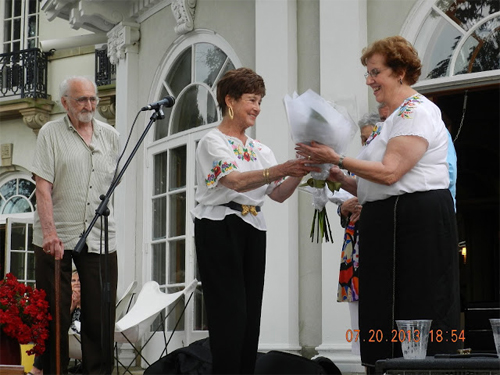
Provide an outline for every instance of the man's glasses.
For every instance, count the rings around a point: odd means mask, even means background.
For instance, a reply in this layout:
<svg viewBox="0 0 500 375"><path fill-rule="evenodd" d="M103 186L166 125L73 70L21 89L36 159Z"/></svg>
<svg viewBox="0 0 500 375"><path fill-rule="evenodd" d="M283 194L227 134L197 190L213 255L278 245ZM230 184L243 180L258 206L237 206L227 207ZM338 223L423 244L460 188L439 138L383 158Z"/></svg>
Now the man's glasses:
<svg viewBox="0 0 500 375"><path fill-rule="evenodd" d="M365 73L364 74L365 79L369 78L367 77L369 76L373 78L375 78L383 71L388 69L390 68L386 68L379 70L375 68L370 71Z"/></svg>
<svg viewBox="0 0 500 375"><path fill-rule="evenodd" d="M100 99L99 97L94 97L96 96L90 97L84 97L86 96L76 98L70 97L72 96L65 95L65 97L68 97L76 101L79 105L83 106L84 105L89 101L90 101L91 105L96 105L99 103Z"/></svg>

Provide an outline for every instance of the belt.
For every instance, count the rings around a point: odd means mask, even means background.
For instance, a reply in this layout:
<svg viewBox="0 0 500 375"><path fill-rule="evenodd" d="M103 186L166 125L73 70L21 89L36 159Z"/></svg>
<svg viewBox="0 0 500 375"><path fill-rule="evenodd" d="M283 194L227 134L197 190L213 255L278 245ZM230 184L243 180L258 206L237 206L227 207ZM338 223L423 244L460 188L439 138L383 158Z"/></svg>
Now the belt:
<svg viewBox="0 0 500 375"><path fill-rule="evenodd" d="M234 210L241 212L242 216L246 216L249 212L253 214L252 215L256 216L261 209L260 206L244 205L232 201L225 204L222 204L222 206L228 207Z"/></svg>

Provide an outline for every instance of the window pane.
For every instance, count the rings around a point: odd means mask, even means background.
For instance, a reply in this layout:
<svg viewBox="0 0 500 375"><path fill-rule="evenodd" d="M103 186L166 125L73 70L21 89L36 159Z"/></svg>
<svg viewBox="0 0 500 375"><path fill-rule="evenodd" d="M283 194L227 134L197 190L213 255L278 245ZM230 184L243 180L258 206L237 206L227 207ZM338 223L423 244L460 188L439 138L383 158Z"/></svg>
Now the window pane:
<svg viewBox="0 0 500 375"><path fill-rule="evenodd" d="M28 12L29 14L33 14L38 12L38 6L37 6L39 2L38 0L29 0L29 7Z"/></svg>
<svg viewBox="0 0 500 375"><path fill-rule="evenodd" d="M11 31L11 26L12 24L10 20L4 22L4 41L8 41L12 40Z"/></svg>
<svg viewBox="0 0 500 375"><path fill-rule="evenodd" d="M11 229L11 249L14 250L26 250L26 224L17 223L13 223Z"/></svg>
<svg viewBox="0 0 500 375"><path fill-rule="evenodd" d="M168 74L166 80L168 84L172 91L173 95L177 98L179 94L186 86L190 84L192 80L191 73L191 55L192 57L191 46L186 51L182 53L173 65Z"/></svg>
<svg viewBox="0 0 500 375"><path fill-rule="evenodd" d="M9 18L11 17L12 7L12 2L15 0L6 0L5 5L5 18Z"/></svg>
<svg viewBox="0 0 500 375"><path fill-rule="evenodd" d="M18 0L15 0L14 3L14 12L13 16L15 16L19 17L21 14L22 5L22 1Z"/></svg>
<svg viewBox="0 0 500 375"><path fill-rule="evenodd" d="M169 188L169 192L186 186L186 146L182 146L177 148L170 150Z"/></svg>
<svg viewBox="0 0 500 375"><path fill-rule="evenodd" d="M166 182L167 168L166 169L167 162L167 158L168 152L163 152L154 156L154 189L153 194L156 195L161 194L166 192L166 186L167 186Z"/></svg>
<svg viewBox="0 0 500 375"><path fill-rule="evenodd" d="M19 40L21 37L21 21L20 19L16 19L12 22L14 22L14 28L13 33L14 31L13 39L15 40Z"/></svg>
<svg viewBox="0 0 500 375"><path fill-rule="evenodd" d="M172 129L171 134L173 134L203 125L216 122L218 117L215 101L211 93L203 86L193 85L184 92L182 96L177 102L172 123Z"/></svg>
<svg viewBox="0 0 500 375"><path fill-rule="evenodd" d="M169 262L168 283L172 284L185 283L185 240L176 240L169 243Z"/></svg>
<svg viewBox="0 0 500 375"><path fill-rule="evenodd" d="M452 54L458 42L461 38L462 34L447 21L433 10L424 23L419 33L415 42L415 48L420 51L426 51L422 59L422 70L421 79L437 78L448 75L449 69L449 65Z"/></svg>
<svg viewBox="0 0 500 375"><path fill-rule="evenodd" d="M28 33L27 37L33 37L37 35L37 17L35 16L30 16L28 20Z"/></svg>
<svg viewBox="0 0 500 375"><path fill-rule="evenodd" d="M166 236L166 197L164 196L159 198L154 198L152 203L153 203L152 207L153 211L152 214L153 230L152 228L153 233L152 234L153 240L164 239Z"/></svg>
<svg viewBox="0 0 500 375"><path fill-rule="evenodd" d="M436 4L440 9L456 23L466 31L467 31L487 16L499 10L498 0L439 0Z"/></svg>
<svg viewBox="0 0 500 375"><path fill-rule="evenodd" d="M185 191L181 193L172 195L169 198L170 207L169 228L169 237L173 237L180 236L185 234L186 206L186 198Z"/></svg>
<svg viewBox="0 0 500 375"><path fill-rule="evenodd" d="M1 213L6 214L22 213L31 212L32 210L31 206L29 202L25 197L19 196L15 196L8 200L7 201L3 208Z"/></svg>
<svg viewBox="0 0 500 375"><path fill-rule="evenodd" d="M18 192L19 195L23 195L29 198L34 191L35 189L35 184L28 180L24 179L20 179L19 181Z"/></svg>
<svg viewBox="0 0 500 375"><path fill-rule="evenodd" d="M231 70L234 70L235 68L234 64L229 60L228 60L221 74L221 78L227 71Z"/></svg>
<svg viewBox="0 0 500 375"><path fill-rule="evenodd" d="M152 244L152 280L158 282L158 284L163 285L166 283L166 279L165 275L166 269L166 243L160 243L158 244Z"/></svg>
<svg viewBox="0 0 500 375"><path fill-rule="evenodd" d="M484 23L466 40L459 54L455 67L455 74L465 74L471 72L478 72L499 69L500 67L500 16Z"/></svg>
<svg viewBox="0 0 500 375"><path fill-rule="evenodd" d="M25 253L23 252L11 252L11 268L10 272L11 272L19 279L25 280L25 273L24 269L25 261Z"/></svg>
<svg viewBox="0 0 500 375"><path fill-rule="evenodd" d="M17 181L16 179L12 179L0 187L0 193L6 200L15 194L16 194Z"/></svg>
<svg viewBox="0 0 500 375"><path fill-rule="evenodd" d="M227 57L221 50L212 44L204 43L200 43L195 46L195 70L196 72L195 81L205 83L210 87L212 87L216 78L221 70Z"/></svg>
<svg viewBox="0 0 500 375"><path fill-rule="evenodd" d="M33 224L28 224L28 239L27 244L28 250L33 251L34 251L34 246L32 242L33 234Z"/></svg>
<svg viewBox="0 0 500 375"><path fill-rule="evenodd" d="M35 280L35 257L33 252L28 252L27 257L28 258L27 277L28 280Z"/></svg>

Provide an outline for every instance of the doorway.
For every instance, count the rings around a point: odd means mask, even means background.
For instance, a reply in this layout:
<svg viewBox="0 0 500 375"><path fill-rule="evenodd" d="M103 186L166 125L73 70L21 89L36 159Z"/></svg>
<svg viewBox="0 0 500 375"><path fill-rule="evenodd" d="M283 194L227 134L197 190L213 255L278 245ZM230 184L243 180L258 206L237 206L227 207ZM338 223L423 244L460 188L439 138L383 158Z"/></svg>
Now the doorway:
<svg viewBox="0 0 500 375"><path fill-rule="evenodd" d="M461 300L466 341L465 339L464 348L471 348L476 352L495 352L492 334L488 318L500 317L500 298L499 199L500 194L499 183L500 159L499 155L500 99L500 90L498 85L476 88L462 89L458 91L427 94L441 109L444 120L450 131L457 154L457 221L459 237L460 271Z"/></svg>

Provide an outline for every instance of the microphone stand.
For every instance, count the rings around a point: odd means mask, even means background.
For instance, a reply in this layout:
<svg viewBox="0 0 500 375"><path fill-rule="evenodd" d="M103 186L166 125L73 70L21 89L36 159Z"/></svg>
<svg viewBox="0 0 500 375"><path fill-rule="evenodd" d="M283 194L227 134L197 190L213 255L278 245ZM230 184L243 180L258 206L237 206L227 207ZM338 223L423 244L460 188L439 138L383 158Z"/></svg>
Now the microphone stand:
<svg viewBox="0 0 500 375"><path fill-rule="evenodd" d="M109 350L110 348L108 344L111 340L109 328L113 322L110 321L111 317L111 296L109 274L109 261L108 263L109 247L108 218L110 212L108 205L109 201L113 193L144 139L152 126L157 119L164 119L165 116L162 110L162 106L157 106L154 113L151 116L148 124L134 148L130 154L123 167L112 181L106 194L100 196L101 202L96 210L96 214L86 230L81 236L73 251L79 255L85 245L87 238L95 224L100 217L104 217L104 238L105 258L104 281L102 298L103 318L103 332L101 332L104 348L102 348L105 355L105 370L110 369L112 364L109 362L110 354Z"/></svg>

